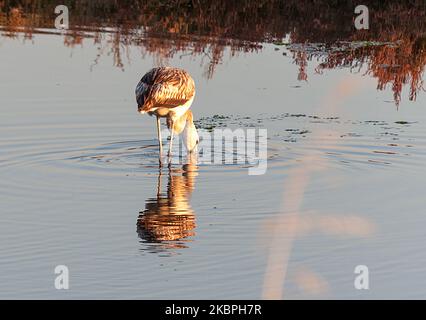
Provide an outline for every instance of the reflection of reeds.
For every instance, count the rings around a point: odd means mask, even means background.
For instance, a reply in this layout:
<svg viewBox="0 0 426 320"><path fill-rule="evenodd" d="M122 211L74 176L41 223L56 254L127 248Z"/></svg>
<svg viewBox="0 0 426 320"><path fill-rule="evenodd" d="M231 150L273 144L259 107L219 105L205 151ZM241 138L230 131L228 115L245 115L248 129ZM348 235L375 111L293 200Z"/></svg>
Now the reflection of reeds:
<svg viewBox="0 0 426 320"><path fill-rule="evenodd" d="M73 28L79 26L106 27L117 29L134 29L143 30L151 36L168 34L169 37L196 36L237 39L254 42L263 42L281 38L290 33L293 42L330 42L338 40L369 40L378 37L385 41L394 41L398 34L417 35L425 32L426 22L426 3L422 0L414 0L409 3L392 1L366 0L362 2L370 8L371 31L356 32L353 26L354 10L359 1L332 2L325 0L317 0L314 4L310 1L250 0L235 2L224 0L165 0L161 1L149 0L123 1L109 0L65 0L60 3L69 6ZM5 25L4 21L10 19L10 12L17 9L30 18L34 27L53 27L54 11L57 2L52 0L2 0L0 4L0 14L7 18L1 17L0 24Z"/></svg>
<svg viewBox="0 0 426 320"><path fill-rule="evenodd" d="M8 13L5 17L0 16L0 25L3 25L5 30L4 36L12 38L17 38L19 32L23 32L25 38L32 39L34 21L31 15L24 15L22 11L18 8L11 8Z"/></svg>
<svg viewBox="0 0 426 320"><path fill-rule="evenodd" d="M426 64L426 52L425 48L426 38L418 38L414 40L407 38L402 38L397 45L390 45L368 46L345 51L341 52L329 53L324 61L318 66L317 71L320 72L325 69L332 69L342 67L348 67L360 69L366 64L367 69L367 73L378 79L377 89L384 90L389 85L391 85L396 104L398 105L401 99L401 93L404 85L409 85L410 90L409 97L410 100L415 100L418 92L423 88L423 79L424 68Z"/></svg>
<svg viewBox="0 0 426 320"><path fill-rule="evenodd" d="M396 104L400 102L403 85L410 85L409 99L414 100L422 87L422 77L425 63L426 13L426 3L421 0L405 2L367 0L362 3L370 7L370 30L356 31L353 26L354 8L358 3L352 0L342 3L319 0L314 3L305 1L249 0L236 3L225 0L169 0L159 1L139 0L135 1L97 0L65 0L61 2L70 8L71 31L64 36L64 44L71 47L82 44L84 38L92 38L99 49L95 64L103 54L112 55L115 67L124 68L123 56L128 54L131 44L139 47L143 56L149 54L154 56L158 65L166 65L169 59L177 55L202 56L206 77L212 77L216 67L223 60L224 52L229 49L231 56L239 53L256 51L261 48L261 43L279 41L289 34L291 43L354 41L400 42L398 46L365 47L338 53L331 52L319 68L333 68L351 65L367 65L369 74L377 78L379 90L391 84ZM31 37L37 28L53 28L55 1L2 0L0 4L0 22L5 36L14 37L22 30L27 37ZM300 51L293 57L299 68L298 80L307 80L308 76L306 72L308 61L313 57Z"/></svg>

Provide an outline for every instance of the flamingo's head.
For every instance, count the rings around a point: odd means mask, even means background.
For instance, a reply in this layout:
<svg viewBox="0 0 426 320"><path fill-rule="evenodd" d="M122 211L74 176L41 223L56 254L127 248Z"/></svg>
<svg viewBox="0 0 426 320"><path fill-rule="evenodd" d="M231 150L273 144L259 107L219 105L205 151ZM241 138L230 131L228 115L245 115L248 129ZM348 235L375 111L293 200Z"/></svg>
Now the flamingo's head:
<svg viewBox="0 0 426 320"><path fill-rule="evenodd" d="M199 143L199 136L196 128L194 124L193 119L192 112L188 110L187 114L187 118L186 125L183 132L184 143L186 148L188 152L193 153L191 152L196 152L198 143Z"/></svg>

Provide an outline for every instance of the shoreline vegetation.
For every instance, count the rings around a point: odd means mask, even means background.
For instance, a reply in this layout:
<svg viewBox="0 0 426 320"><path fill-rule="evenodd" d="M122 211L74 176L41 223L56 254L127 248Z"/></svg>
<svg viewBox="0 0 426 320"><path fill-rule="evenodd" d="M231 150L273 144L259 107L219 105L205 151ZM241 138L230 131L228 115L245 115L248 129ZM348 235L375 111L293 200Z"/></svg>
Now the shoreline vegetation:
<svg viewBox="0 0 426 320"><path fill-rule="evenodd" d="M349 68L354 72L361 71L377 79L377 89L382 90L391 86L396 106L400 104L403 87L408 86L410 100L415 100L420 91L425 91L422 80L426 61L426 0L402 1L364 1L370 12L370 30L355 30L353 22L356 16L354 12L356 1L303 1L253 0L239 1L213 0L164 0L156 1L140 0L134 1L102 0L65 0L60 3L69 7L70 19L70 29L63 33L64 45L70 47L82 45L86 38L98 47L98 55L94 60L95 65L102 55L111 55L115 66L124 69L124 60L131 46L138 46L142 55L152 54L160 65L176 55L201 56L206 78L214 77L215 68L223 61L225 52L229 52L231 57L246 52L260 52L266 42L279 48L283 46L291 52L293 61L299 68L297 80L308 81L307 64L315 63L317 73L336 68ZM56 2L47 0L0 0L0 37L29 40L33 40L36 34L49 33L61 33L53 28Z"/></svg>

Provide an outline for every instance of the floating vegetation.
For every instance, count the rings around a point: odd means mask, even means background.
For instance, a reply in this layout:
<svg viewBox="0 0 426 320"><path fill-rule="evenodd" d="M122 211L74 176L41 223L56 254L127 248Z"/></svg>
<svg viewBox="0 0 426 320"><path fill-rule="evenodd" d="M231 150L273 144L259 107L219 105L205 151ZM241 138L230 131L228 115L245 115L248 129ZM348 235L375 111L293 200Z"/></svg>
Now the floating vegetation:
<svg viewBox="0 0 426 320"><path fill-rule="evenodd" d="M326 124L360 126L371 126L378 127L384 131L377 133L379 137L388 137L392 140L398 140L402 127L396 126L382 120L356 120L342 119L336 116L325 116L302 114L283 113L274 115L262 114L255 116L229 115L215 115L201 118L195 122L197 128L212 132L216 129L223 129L227 128L233 130L240 128L260 128L267 127L271 130L269 134L276 140L292 143L296 142L301 138L306 138L312 135L316 124ZM359 138L364 136L356 132L349 132L342 134L336 132L338 138ZM406 125L415 122L397 121L393 124ZM283 126L279 123L272 127L270 126L276 121L283 121ZM294 122L289 122L292 118Z"/></svg>
<svg viewBox="0 0 426 320"><path fill-rule="evenodd" d="M401 121L396 121L395 124L405 125L414 123L416 122Z"/></svg>

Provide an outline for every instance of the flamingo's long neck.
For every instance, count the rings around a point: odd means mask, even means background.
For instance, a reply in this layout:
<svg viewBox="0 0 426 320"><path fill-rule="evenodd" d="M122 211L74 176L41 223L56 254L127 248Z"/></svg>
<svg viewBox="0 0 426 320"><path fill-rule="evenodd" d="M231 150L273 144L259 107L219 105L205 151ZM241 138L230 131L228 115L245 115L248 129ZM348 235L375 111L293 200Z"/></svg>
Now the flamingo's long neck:
<svg viewBox="0 0 426 320"><path fill-rule="evenodd" d="M195 146L197 145L199 140L199 136L196 128L193 121L193 116L192 112L188 109L186 120L186 125L184 131L184 140L187 150L191 152L193 151Z"/></svg>
<svg viewBox="0 0 426 320"><path fill-rule="evenodd" d="M185 128L187 124L187 121L189 121L188 124L189 124L193 123L192 116L192 112L189 110L185 113L179 118L175 120L174 119L173 128L173 132L175 135L179 135ZM168 118L167 124L169 129L171 129L171 123L169 119Z"/></svg>

